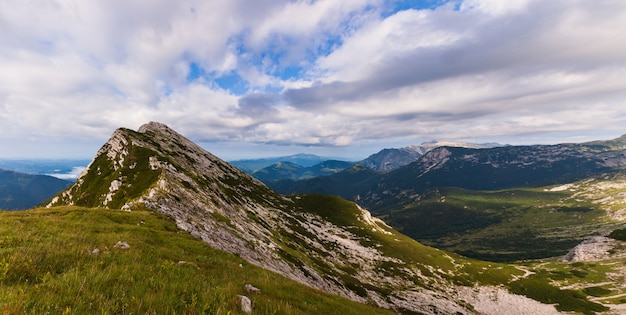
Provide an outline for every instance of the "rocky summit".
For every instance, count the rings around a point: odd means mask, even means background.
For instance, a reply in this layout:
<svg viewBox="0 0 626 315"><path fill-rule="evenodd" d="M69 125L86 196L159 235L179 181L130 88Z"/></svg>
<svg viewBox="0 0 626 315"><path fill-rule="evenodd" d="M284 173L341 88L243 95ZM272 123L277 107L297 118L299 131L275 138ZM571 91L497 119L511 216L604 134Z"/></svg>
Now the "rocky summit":
<svg viewBox="0 0 626 315"><path fill-rule="evenodd" d="M522 313L556 313L554 306L540 303L524 296L509 293L502 285L520 278L525 272L514 267L470 260L423 245L397 232L356 204L337 197L318 195L295 195L287 197L274 192L255 179L211 154L165 125L151 121L136 131L121 128L115 131L74 185L55 197L47 206L71 205L124 210L148 209L162 213L172 218L179 228L217 248L236 254L250 262L316 288L357 301L408 313L445 314L505 313L514 306Z"/></svg>

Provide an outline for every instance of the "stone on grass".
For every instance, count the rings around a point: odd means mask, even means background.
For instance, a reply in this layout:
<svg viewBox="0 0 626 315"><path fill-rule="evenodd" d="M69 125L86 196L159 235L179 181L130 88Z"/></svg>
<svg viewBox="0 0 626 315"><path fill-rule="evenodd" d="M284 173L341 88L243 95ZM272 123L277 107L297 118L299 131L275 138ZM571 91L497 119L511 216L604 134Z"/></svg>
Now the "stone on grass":
<svg viewBox="0 0 626 315"><path fill-rule="evenodd" d="M125 249L129 249L130 247L130 245L126 242L118 241L114 246L114 248Z"/></svg>
<svg viewBox="0 0 626 315"><path fill-rule="evenodd" d="M238 297L240 298L241 302L241 308L242 312L247 313L251 313L252 311L252 301L247 296L239 295Z"/></svg>
<svg viewBox="0 0 626 315"><path fill-rule="evenodd" d="M250 284L246 284L244 287L245 291L248 293L259 293L262 291L258 288L257 288Z"/></svg>

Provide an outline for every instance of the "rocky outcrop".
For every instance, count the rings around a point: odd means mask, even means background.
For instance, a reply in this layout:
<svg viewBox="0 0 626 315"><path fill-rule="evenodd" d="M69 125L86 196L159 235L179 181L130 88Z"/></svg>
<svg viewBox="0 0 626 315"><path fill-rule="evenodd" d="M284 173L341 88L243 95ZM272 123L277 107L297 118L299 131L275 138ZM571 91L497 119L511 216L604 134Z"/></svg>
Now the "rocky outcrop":
<svg viewBox="0 0 626 315"><path fill-rule="evenodd" d="M596 236L585 240L571 250L561 258L561 261L574 262L590 262L616 258L626 258L626 243L606 237L600 236Z"/></svg>

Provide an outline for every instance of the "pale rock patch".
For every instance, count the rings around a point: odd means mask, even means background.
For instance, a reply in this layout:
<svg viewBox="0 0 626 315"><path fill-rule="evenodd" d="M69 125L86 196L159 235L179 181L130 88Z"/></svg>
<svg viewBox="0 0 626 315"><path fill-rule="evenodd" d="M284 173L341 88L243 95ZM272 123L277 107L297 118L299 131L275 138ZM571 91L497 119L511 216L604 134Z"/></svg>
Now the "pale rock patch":
<svg viewBox="0 0 626 315"><path fill-rule="evenodd" d="M504 314L519 315L557 315L562 313L558 312L554 306L540 303L524 296L513 294L502 288L496 287L477 287L473 288L467 287L459 287L457 290L460 298L466 301L472 305L478 314L487 315L500 315Z"/></svg>

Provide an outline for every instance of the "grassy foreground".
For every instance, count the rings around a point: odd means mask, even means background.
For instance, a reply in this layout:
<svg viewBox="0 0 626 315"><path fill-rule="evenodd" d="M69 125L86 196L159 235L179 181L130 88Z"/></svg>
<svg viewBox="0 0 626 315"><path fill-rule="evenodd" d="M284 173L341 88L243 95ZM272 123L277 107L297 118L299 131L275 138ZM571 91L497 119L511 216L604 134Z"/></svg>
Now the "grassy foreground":
<svg viewBox="0 0 626 315"><path fill-rule="evenodd" d="M0 310L6 314L24 313L38 314L241 314L238 295L247 295L252 299L254 314L385 314L392 313L375 307L357 303L313 289L248 263L234 255L213 249L206 244L177 229L174 224L161 215L146 211L123 212L112 210L71 207L61 207L49 209L37 209L20 212L0 212ZM245 293L244 286L247 282L261 289L261 294ZM131 248L125 249L114 247L118 241L127 242Z"/></svg>

